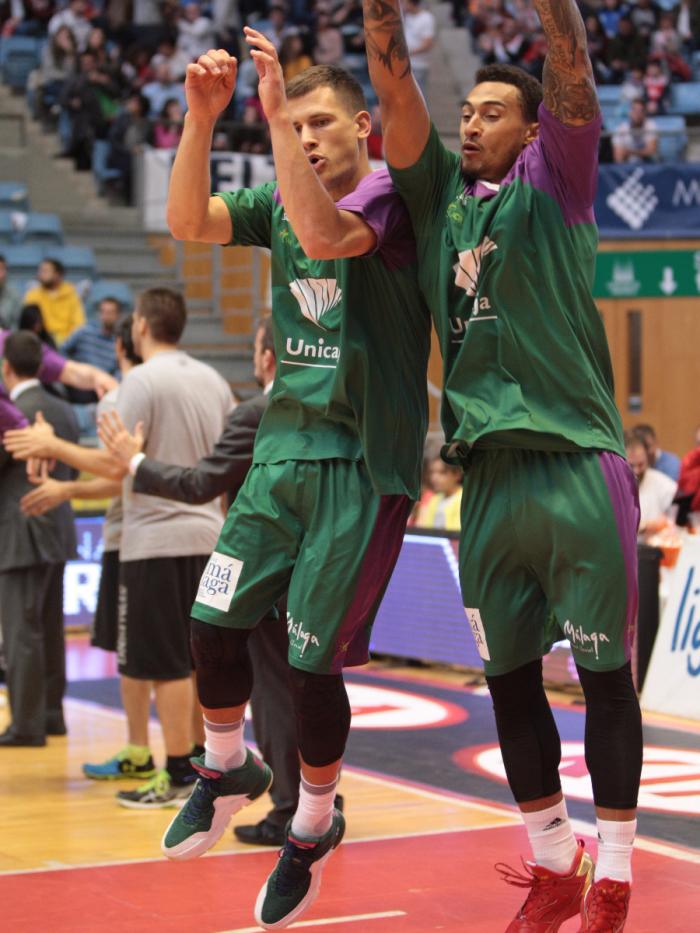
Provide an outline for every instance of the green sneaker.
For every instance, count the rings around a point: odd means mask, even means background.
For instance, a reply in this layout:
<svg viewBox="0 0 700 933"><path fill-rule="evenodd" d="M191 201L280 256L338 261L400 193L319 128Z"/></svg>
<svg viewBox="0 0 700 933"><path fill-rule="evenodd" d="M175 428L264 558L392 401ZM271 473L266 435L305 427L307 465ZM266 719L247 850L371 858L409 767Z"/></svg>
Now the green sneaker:
<svg viewBox="0 0 700 933"><path fill-rule="evenodd" d="M314 902L319 892L323 867L342 840L345 830L345 821L341 811L334 809L331 829L318 839L301 839L293 836L290 827L287 832L287 842L282 850L276 867L259 893L255 907L255 919L260 926L268 930L282 929L298 919Z"/></svg>
<svg viewBox="0 0 700 933"><path fill-rule="evenodd" d="M238 768L223 772L205 767L204 755L190 759L191 763L200 776L196 782L190 798L165 832L161 845L162 852L170 859L185 860L196 858L211 848L223 835L233 815L265 793L271 785L273 778L272 770L248 749L246 761Z"/></svg>
<svg viewBox="0 0 700 933"><path fill-rule="evenodd" d="M169 773L165 770L159 770L151 780L132 791L121 791L116 794L117 800L120 805L128 808L152 810L169 807L181 806L192 791L193 782L184 785L174 784Z"/></svg>
<svg viewBox="0 0 700 933"><path fill-rule="evenodd" d="M154 761L149 751L133 745L128 745L113 757L100 764L93 764L87 763L82 766L83 773L88 778L95 780L106 780L144 778L149 778L155 776L157 772Z"/></svg>

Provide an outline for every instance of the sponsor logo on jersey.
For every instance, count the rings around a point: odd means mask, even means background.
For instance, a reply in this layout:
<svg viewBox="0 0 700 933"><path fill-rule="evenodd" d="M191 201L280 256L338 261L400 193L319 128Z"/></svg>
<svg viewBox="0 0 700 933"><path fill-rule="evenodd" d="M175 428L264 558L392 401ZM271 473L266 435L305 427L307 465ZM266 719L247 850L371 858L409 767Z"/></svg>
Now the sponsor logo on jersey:
<svg viewBox="0 0 700 933"><path fill-rule="evenodd" d="M215 551L211 555L201 578L196 599L197 603L222 611L228 611L243 567L243 562L235 558Z"/></svg>
<svg viewBox="0 0 700 933"><path fill-rule="evenodd" d="M594 653L596 658L599 659L599 650L605 644L610 644L610 639L604 633L596 632L586 633L581 625L575 626L571 621L567 619L563 627L563 632L568 639L572 647L583 653Z"/></svg>
<svg viewBox="0 0 700 933"><path fill-rule="evenodd" d="M336 279L308 279L295 279L290 284L290 290L299 304L302 314L310 321L321 329L325 330L321 321L324 315L338 305L342 298L342 290L338 285Z"/></svg>
<svg viewBox="0 0 700 933"><path fill-rule="evenodd" d="M469 608L465 607L465 612L477 649L482 660L490 660L490 654L488 646L484 627L479 608Z"/></svg>
<svg viewBox="0 0 700 933"><path fill-rule="evenodd" d="M301 357L307 357L330 360L338 360L340 355L340 349L336 346L325 343L324 338L320 338L314 343L306 341L302 338L297 339L288 337L286 343L286 352L292 356Z"/></svg>
<svg viewBox="0 0 700 933"><path fill-rule="evenodd" d="M453 268L455 272L455 284L464 289L470 297L476 296L483 258L498 248L495 242L486 236L480 245L463 251L458 254L458 261Z"/></svg>
<svg viewBox="0 0 700 933"><path fill-rule="evenodd" d="M469 324L487 320L493 320L497 319L497 315L487 313L493 310L491 306L489 298L485 296L476 296L473 301L472 312L469 318L465 318L458 316L453 316L449 318L449 324L452 335L451 342L456 343L462 342Z"/></svg>

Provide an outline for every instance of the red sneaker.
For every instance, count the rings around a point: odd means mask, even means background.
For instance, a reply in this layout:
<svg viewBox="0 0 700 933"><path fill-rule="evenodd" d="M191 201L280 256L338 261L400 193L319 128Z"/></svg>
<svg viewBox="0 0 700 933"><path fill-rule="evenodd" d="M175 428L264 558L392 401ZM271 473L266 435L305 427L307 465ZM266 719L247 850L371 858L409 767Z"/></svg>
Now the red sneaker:
<svg viewBox="0 0 700 933"><path fill-rule="evenodd" d="M582 921L579 933L620 933L624 928L628 912L631 889L630 883L605 878L592 884L585 897L581 911Z"/></svg>
<svg viewBox="0 0 700 933"><path fill-rule="evenodd" d="M520 887L532 889L516 916L507 928L506 933L556 933L564 922L581 911L584 898L591 884L594 866L591 858L585 851L584 841L580 840L569 873L561 874L523 860L527 874L518 873L502 862L495 867L507 883Z"/></svg>

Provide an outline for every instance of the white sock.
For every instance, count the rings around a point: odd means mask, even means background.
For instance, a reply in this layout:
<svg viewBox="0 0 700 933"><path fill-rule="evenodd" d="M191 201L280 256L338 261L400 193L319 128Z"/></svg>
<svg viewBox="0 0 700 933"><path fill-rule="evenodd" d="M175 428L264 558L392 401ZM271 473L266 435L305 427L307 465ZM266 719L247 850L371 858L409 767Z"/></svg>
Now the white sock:
<svg viewBox="0 0 700 933"><path fill-rule="evenodd" d="M559 803L540 811L520 813L526 825L535 863L556 873L569 873L577 848L577 843L569 821L565 802L563 798Z"/></svg>
<svg viewBox="0 0 700 933"><path fill-rule="evenodd" d="M302 776L300 784L299 804L292 821L291 829L294 834L303 838L321 836L331 828L337 780L325 785L314 785L309 783Z"/></svg>
<svg viewBox="0 0 700 933"><path fill-rule="evenodd" d="M614 821L597 819L598 841L598 852L595 870L595 881L607 878L613 880L632 883L631 863L633 846L637 823L636 819L628 821Z"/></svg>
<svg viewBox="0 0 700 933"><path fill-rule="evenodd" d="M213 723L204 718L205 742L205 766L221 772L232 770L243 765L247 754L244 742L244 720L223 724Z"/></svg>

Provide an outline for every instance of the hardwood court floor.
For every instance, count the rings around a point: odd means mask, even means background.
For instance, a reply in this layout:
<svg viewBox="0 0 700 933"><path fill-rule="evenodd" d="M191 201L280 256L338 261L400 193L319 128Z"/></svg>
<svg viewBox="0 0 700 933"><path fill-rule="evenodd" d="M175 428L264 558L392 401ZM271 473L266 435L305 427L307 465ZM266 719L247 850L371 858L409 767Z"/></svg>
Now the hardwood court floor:
<svg viewBox="0 0 700 933"><path fill-rule="evenodd" d="M104 760L124 743L123 714L103 706L69 698L66 703L69 736L51 740L45 749L0 749L0 930L16 933L50 929L51 933L151 933L253 933L252 908L258 889L275 863L276 851L242 846L228 832L211 855L190 863L170 863L161 857L158 844L174 810L145 813L117 807L114 791L134 784L89 782L81 776L82 762ZM344 769L342 787L346 802L347 840L329 863L320 900L297 927L365 933L426 933L430 931L492 933L504 930L522 898L519 890L501 884L492 865L504 859L517 867L518 853L526 851L525 837L513 807L377 774L383 765L379 758L372 773L349 767ZM696 928L692 921L700 895L700 853L641 837L635 864L635 891L629 933L678 933ZM85 665L104 663L102 657L82 650L69 652L69 673L75 680L86 676ZM257 821L267 811L267 802L257 802L237 817L242 822ZM153 752L163 761L158 729L153 729ZM575 933L579 923L572 919L561 933ZM0 728L4 728L7 712L0 706ZM99 669L90 676L108 676L112 671ZM592 828L579 824L582 834Z"/></svg>

